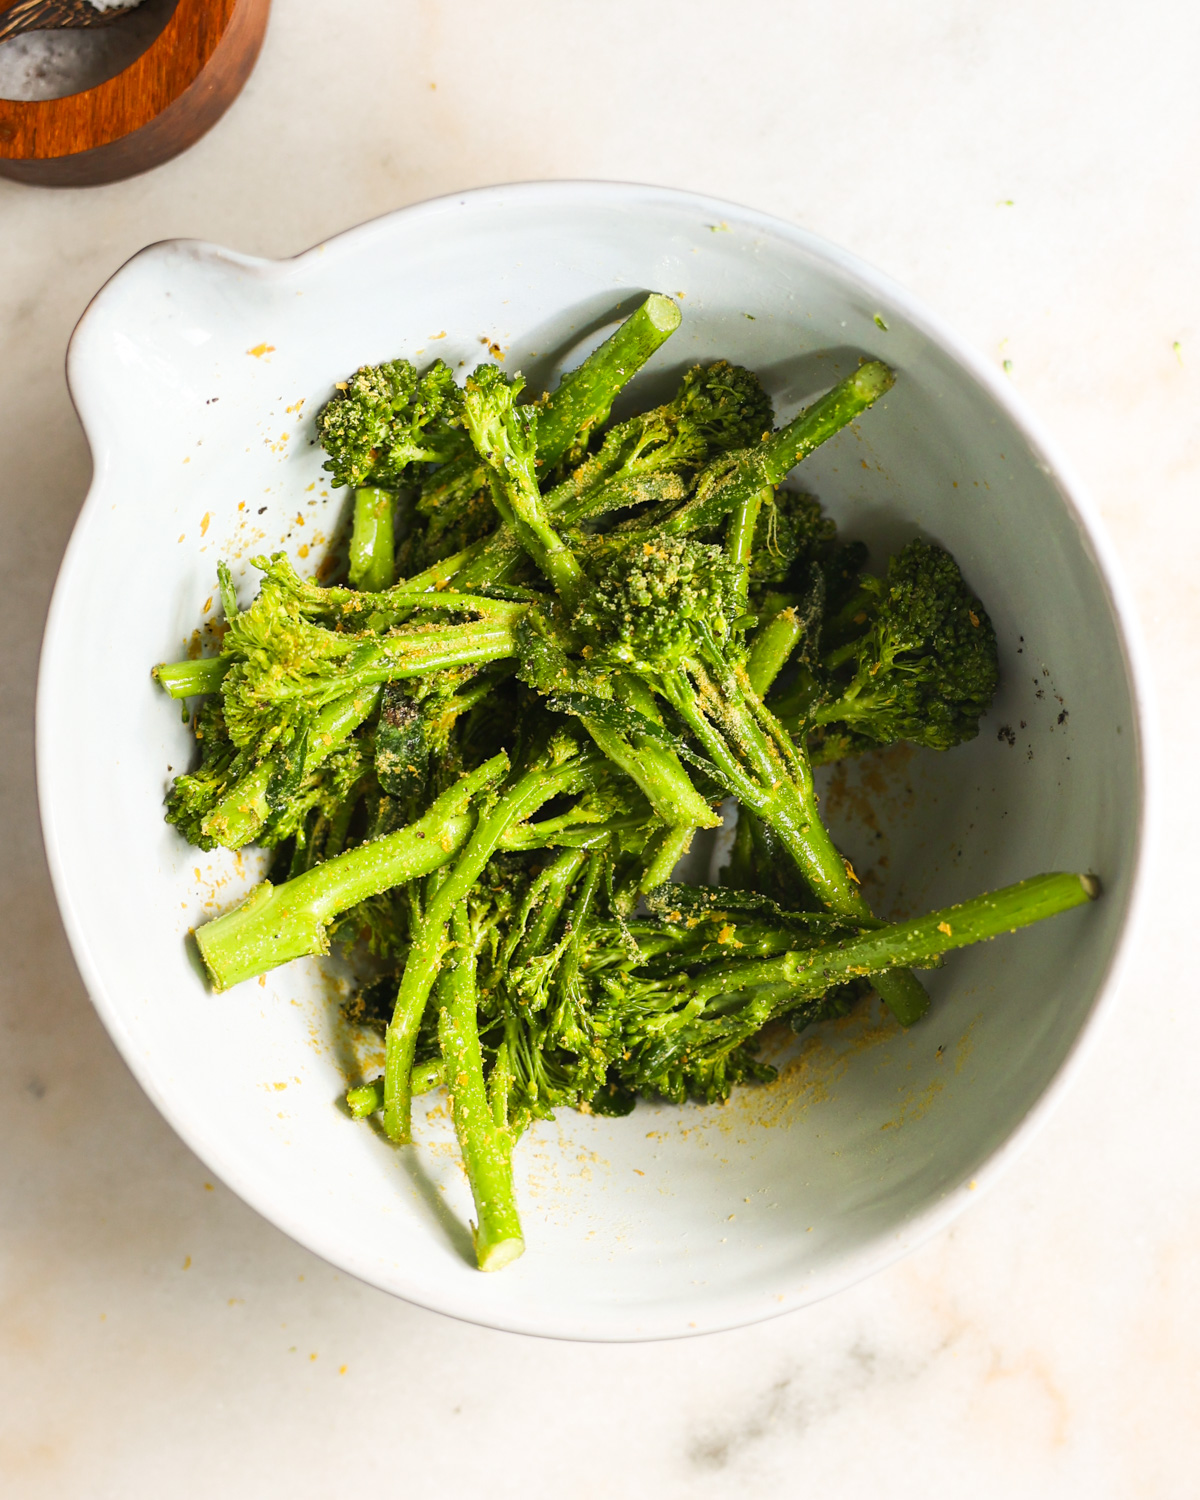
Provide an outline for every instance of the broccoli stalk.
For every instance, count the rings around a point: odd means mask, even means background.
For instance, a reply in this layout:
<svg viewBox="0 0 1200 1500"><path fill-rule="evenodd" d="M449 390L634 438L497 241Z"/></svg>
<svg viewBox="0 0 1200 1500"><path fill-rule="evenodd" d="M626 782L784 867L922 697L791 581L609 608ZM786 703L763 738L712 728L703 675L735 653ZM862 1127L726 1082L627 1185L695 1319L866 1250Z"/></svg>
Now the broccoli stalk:
<svg viewBox="0 0 1200 1500"><path fill-rule="evenodd" d="M671 401L621 422L607 432L600 447L546 494L546 507L560 525L571 525L637 504L685 497L696 474L710 461L723 454L758 444L773 428L772 402L756 376L743 368L719 361L689 369Z"/></svg>
<svg viewBox="0 0 1200 1500"><path fill-rule="evenodd" d="M538 466L546 475L572 452L584 448L590 435L606 421L616 396L682 322L678 304L662 294L654 293L575 369L564 373L557 388L535 404L538 418ZM436 503L438 487L477 488L486 480L477 455L465 446L452 463L432 477L424 492Z"/></svg>
<svg viewBox="0 0 1200 1500"><path fill-rule="evenodd" d="M370 592L380 592L393 584L395 570L394 497L388 490L375 486L361 486L355 490L355 508L349 554L349 580L354 588Z"/></svg>
<svg viewBox="0 0 1200 1500"><path fill-rule="evenodd" d="M522 679L546 697L549 708L578 716L592 739L608 758L636 784L664 824L688 828L717 826L720 819L692 784L670 736L661 728L661 715L650 692L631 674L614 674L611 684L604 684L610 696L597 696L594 684L567 655L562 645L568 639L537 610L529 612L518 633Z"/></svg>
<svg viewBox="0 0 1200 1500"><path fill-rule="evenodd" d="M407 958L386 1036L384 1129L391 1139L402 1145L411 1139L411 1101L410 1078L418 1033L428 999L446 951L448 923L457 905L466 898L508 829L527 820L536 809L555 796L582 788L600 764L598 756L577 753L577 746L557 742L531 765L480 819L474 833L428 902Z"/></svg>
<svg viewBox="0 0 1200 1500"><path fill-rule="evenodd" d="M733 961L715 966L688 983L688 1002L701 1010L723 996L758 987L779 987L783 1007L824 996L830 987L848 979L871 977L876 980L900 966L930 968L947 952L1003 935L1095 900L1101 894L1098 879L1088 874L1053 873L1036 876L967 901L939 909L911 921L875 927L853 938L831 939L819 947L798 947L772 958Z"/></svg>
<svg viewBox="0 0 1200 1500"><path fill-rule="evenodd" d="M347 1110L356 1119L365 1119L382 1110L384 1101L384 1088L382 1076L362 1084L348 1088L344 1097ZM441 1055L428 1061L414 1066L411 1076L411 1092L415 1098L442 1086L445 1080L445 1068Z"/></svg>
<svg viewBox="0 0 1200 1500"><path fill-rule="evenodd" d="M664 294L654 293L573 371L565 373L555 391L545 398L539 410L539 462L548 471L606 421L615 397L682 322L678 305Z"/></svg>
<svg viewBox="0 0 1200 1500"><path fill-rule="evenodd" d="M851 918L872 917L850 863L837 851L819 814L811 767L754 693L743 670L718 660L707 663L696 659L690 668L663 677L663 692L711 759L725 788L772 829L820 900L834 913ZM897 968L877 976L877 991L902 1025L913 1025L929 1007L928 995L908 969Z"/></svg>
<svg viewBox="0 0 1200 1500"><path fill-rule="evenodd" d="M536 821L515 826L504 836L503 847L506 851L529 851L553 848L591 849L607 847L612 836L646 834L653 831L655 819L639 790L619 774L612 777L610 786L601 768L596 773L596 790L587 792L565 812Z"/></svg>
<svg viewBox="0 0 1200 1500"><path fill-rule="evenodd" d="M615 396L679 324L680 312L670 299L654 293L603 344L563 378L556 390L536 404L539 426L538 469L544 478L565 458L577 455L586 445L591 432L606 420ZM413 540L419 553L444 552L448 543L456 555L433 566L456 570L471 561L471 585L500 581L506 571L521 555L520 544L507 528L463 547L478 523L478 494L489 487L485 469L464 437L461 452L423 481L416 503L416 512L425 522L423 534Z"/></svg>
<svg viewBox="0 0 1200 1500"><path fill-rule="evenodd" d="M763 501L774 494L774 483L765 480L760 486L746 485L730 514L726 543L727 551L735 570L734 593L743 611L748 603L750 585L752 553L756 530Z"/></svg>
<svg viewBox="0 0 1200 1500"><path fill-rule="evenodd" d="M219 687L229 664L228 659L218 656L158 664L152 670L151 676L174 698L183 699L216 691Z"/></svg>
<svg viewBox="0 0 1200 1500"><path fill-rule="evenodd" d="M437 799L419 821L390 835L350 849L278 887L261 881L237 907L196 929L196 942L215 989L224 990L300 956L329 952L328 924L337 916L368 897L437 870L467 844L474 821L469 811L472 801L505 774L508 759L501 754L470 772Z"/></svg>
<svg viewBox="0 0 1200 1500"><path fill-rule="evenodd" d="M477 965L479 949L487 931L486 923L472 922L465 900L454 911L450 930L455 952L442 971L437 985L438 1034L454 1126L474 1200L478 1222L471 1227L477 1263L481 1271L498 1271L523 1253L524 1242L513 1191L512 1170L513 1136L506 1119L496 1117L487 1095L478 1029Z"/></svg>
<svg viewBox="0 0 1200 1500"><path fill-rule="evenodd" d="M796 606L786 606L766 620L752 639L745 663L746 677L753 691L760 698L764 699L804 635L804 622Z"/></svg>
<svg viewBox="0 0 1200 1500"><path fill-rule="evenodd" d="M676 824L666 827L654 842L637 884L637 891L644 894L654 890L669 880L677 864L690 850L696 830L695 826Z"/></svg>
<svg viewBox="0 0 1200 1500"><path fill-rule="evenodd" d="M671 828L686 831L678 834L688 842L697 827L717 827L721 818L695 789L675 749L635 730L626 733L594 713L579 715L583 726L603 753L639 786L659 817Z"/></svg>
<svg viewBox="0 0 1200 1500"><path fill-rule="evenodd" d="M651 501L684 500L698 471L709 461L732 450L757 443L772 428L772 403L751 372L721 361L687 371L676 397L661 406L611 428L600 447L543 496L544 511L559 527L593 519L610 511ZM507 580L524 557L520 540L506 525L444 565L452 566L457 586L467 589ZM539 479L544 472L545 428L549 408L539 407L537 437Z"/></svg>
<svg viewBox="0 0 1200 1500"><path fill-rule="evenodd" d="M538 420L535 408L516 406L516 398L525 385L522 376L508 381L494 366L481 366L466 382L464 414L470 436L487 469L494 504L502 520L565 600L573 601L583 584L583 572L575 557L549 521L537 481Z"/></svg>

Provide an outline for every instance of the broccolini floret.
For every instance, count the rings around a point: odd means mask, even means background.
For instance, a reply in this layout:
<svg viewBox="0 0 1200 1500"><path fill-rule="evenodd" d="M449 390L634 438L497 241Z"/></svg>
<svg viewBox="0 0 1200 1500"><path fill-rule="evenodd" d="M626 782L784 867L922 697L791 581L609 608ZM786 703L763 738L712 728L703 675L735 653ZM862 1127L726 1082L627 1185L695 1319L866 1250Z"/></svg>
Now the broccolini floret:
<svg viewBox="0 0 1200 1500"><path fill-rule="evenodd" d="M967 587L953 558L941 547L916 539L890 560L886 579L862 578L859 591L833 623L833 629L849 637L825 651L822 664L828 676L827 696L810 710L807 717L815 727L843 726L878 745L904 740L943 751L974 737L997 689L998 667L995 634L985 608Z"/></svg>
<svg viewBox="0 0 1200 1500"><path fill-rule="evenodd" d="M390 489L401 482L414 465L443 462L462 448L462 393L449 366L437 360L420 377L410 361L396 360L373 366L364 366L339 387L337 393L321 410L316 421L319 438L329 457L325 464L335 486L375 485Z"/></svg>

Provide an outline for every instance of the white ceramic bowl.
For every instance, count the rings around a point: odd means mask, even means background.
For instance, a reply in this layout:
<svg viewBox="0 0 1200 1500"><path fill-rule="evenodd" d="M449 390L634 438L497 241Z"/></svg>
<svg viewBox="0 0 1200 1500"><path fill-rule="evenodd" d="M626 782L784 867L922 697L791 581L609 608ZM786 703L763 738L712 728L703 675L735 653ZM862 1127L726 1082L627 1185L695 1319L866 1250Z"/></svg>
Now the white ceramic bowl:
<svg viewBox="0 0 1200 1500"><path fill-rule="evenodd" d="M404 209L285 262L264 261L196 242L165 242L141 252L102 289L77 328L69 353L69 383L94 456L95 477L62 566L45 638L38 709L38 779L49 863L76 959L103 1021L151 1099L208 1166L272 1222L349 1273L420 1304L503 1329L586 1339L654 1338L736 1326L806 1304L887 1263L949 1221L1026 1137L1059 1092L1113 977L1137 886L1144 810L1143 730L1125 610L1092 513L1005 382L893 284L810 234L748 210L667 189L550 182L477 191ZM162 791L193 753L178 711L148 676L215 607L215 563L283 545L315 562L345 503L324 484L311 418L335 381L362 363L398 355L473 365L491 342L537 386L575 362L646 288L679 296L686 317L642 381L652 393L688 362L725 355L762 373L784 418L869 353L898 370L896 389L865 419L803 465L802 480L879 559L918 531L947 545L990 610L1000 639L1004 685L978 740L946 755L895 755L838 779L827 804L884 909L915 910L1054 868L1097 871L1106 886L1101 903L953 958L931 978L932 1015L909 1033L861 1019L813 1035L773 1089L744 1091L725 1109L650 1107L618 1122L567 1114L530 1132L517 1150L528 1254L498 1276L480 1276L469 1260L469 1197L438 1109L422 1126L426 1145L399 1153L336 1107L348 1061L326 971L298 963L220 996L207 990L186 933L249 887L255 860L193 851L162 821Z"/></svg>

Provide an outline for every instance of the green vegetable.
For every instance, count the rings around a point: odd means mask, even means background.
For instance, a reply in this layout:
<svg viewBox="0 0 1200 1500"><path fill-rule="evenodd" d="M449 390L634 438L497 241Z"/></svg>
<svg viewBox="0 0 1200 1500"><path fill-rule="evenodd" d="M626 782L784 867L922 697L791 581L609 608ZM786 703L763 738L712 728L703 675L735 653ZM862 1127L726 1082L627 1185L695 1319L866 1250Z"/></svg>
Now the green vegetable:
<svg viewBox="0 0 1200 1500"><path fill-rule="evenodd" d="M903 739L943 751L977 735L980 718L992 701L999 677L994 630L982 603L969 591L953 558L940 547L916 539L890 560L886 580L864 576L856 593L826 628L819 689L802 713L807 725L827 736L841 734L852 743L889 744Z"/></svg>
<svg viewBox="0 0 1200 1500"><path fill-rule="evenodd" d="M319 412L316 431L329 457L325 465L335 486L395 486L419 463L443 462L461 448L460 437L462 396L449 366L438 360L419 378L410 362L398 360L372 367L363 367L339 387L336 396Z"/></svg>
<svg viewBox="0 0 1200 1500"><path fill-rule="evenodd" d="M456 953L440 979L438 990L439 1011L438 1032L454 1124L479 1219L472 1227L477 1264L482 1271L497 1271L524 1253L524 1242L513 1190L512 1171L513 1134L505 1118L497 1119L487 1095L478 1029L476 970L479 947L487 933L482 923L473 925L462 903L451 920Z"/></svg>
<svg viewBox="0 0 1200 1500"><path fill-rule="evenodd" d="M577 457L585 453L590 436L607 418L615 396L679 325L679 309L669 298L654 293L537 406L538 477L549 476L566 456ZM422 479L415 501L415 510L422 523L406 544L407 557L419 569L440 561L450 574L470 561L473 565L463 585L499 581L505 569L521 559L520 545L507 529L488 536L493 518L486 470L465 438L455 458Z"/></svg>
<svg viewBox="0 0 1200 1500"><path fill-rule="evenodd" d="M192 713L200 763L173 781L166 818L197 847L263 845L276 851L270 875L233 909L196 929L196 945L218 990L339 944L364 979L346 1014L384 1042L383 1075L351 1082L344 1106L358 1120L374 1116L398 1147L413 1139L413 1098L443 1087L474 1200L476 1263L499 1270L525 1248L513 1183L513 1148L530 1124L564 1108L622 1116L643 1096L714 1102L775 1075L759 1054L764 1025L782 1020L796 1031L848 1013L874 990L905 1026L917 1022L929 1001L913 970L939 965L947 953L1084 905L1100 893L1091 875L1047 874L899 924L876 919L820 816L813 766L899 739L944 752L975 735L997 687L997 647L989 616L946 551L914 540L875 577L811 495L779 486L795 464L875 405L895 377L869 361L778 429L769 396L754 373L720 360L684 370L669 400L611 423L613 400L680 322L675 303L653 294L549 396L530 399L522 378L485 364L459 382L441 362L421 372L403 360L363 368L342 384L316 420L334 483L355 490L347 583L301 578L284 555L258 559L258 596L242 610L225 564L217 570L225 621L216 656L155 667L154 678ZM718 888L672 879L698 829L713 828L736 803L732 857Z"/></svg>
<svg viewBox="0 0 1200 1500"><path fill-rule="evenodd" d="M389 588L394 579L394 498L389 491L375 486L364 486L356 489L353 533L350 546L349 582L355 588L370 592L379 592Z"/></svg>
<svg viewBox="0 0 1200 1500"><path fill-rule="evenodd" d="M553 797L576 789L584 783L593 763L560 739L510 786L491 810L482 814L474 833L425 908L421 927L410 948L386 1037L384 1130L400 1144L410 1139L410 1078L418 1034L426 1003L446 951L448 923L457 905L466 899L508 828L522 822Z"/></svg>
<svg viewBox="0 0 1200 1500"><path fill-rule="evenodd" d="M771 828L818 898L831 910L850 917L870 915L851 870L833 844L820 818L810 764L754 691L746 671L737 620L742 601L739 564L718 547L674 537L607 565L570 625L585 642L593 664L617 666L635 675L670 707L704 759L702 765L722 789ZM880 992L904 1025L913 1023L928 1003L916 981L902 971L880 979Z"/></svg>
<svg viewBox="0 0 1200 1500"><path fill-rule="evenodd" d="M495 757L444 793L417 824L344 852L279 887L264 880L237 907L197 929L197 945L216 989L224 989L269 970L296 957L329 952L327 926L334 917L373 894L422 877L444 865L467 841L472 829L471 799L505 772L505 757Z"/></svg>

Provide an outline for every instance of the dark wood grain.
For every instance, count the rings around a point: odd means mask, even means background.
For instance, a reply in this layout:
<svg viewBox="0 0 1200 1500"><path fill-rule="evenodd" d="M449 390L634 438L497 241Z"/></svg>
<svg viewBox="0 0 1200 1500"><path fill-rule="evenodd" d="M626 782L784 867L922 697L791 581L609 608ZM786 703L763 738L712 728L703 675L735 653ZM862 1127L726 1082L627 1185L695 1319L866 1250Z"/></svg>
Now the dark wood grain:
<svg viewBox="0 0 1200 1500"><path fill-rule="evenodd" d="M143 55L113 79L81 93L54 100L24 101L0 100L0 175L29 183L52 186L86 186L119 180L155 167L186 149L215 124L243 87L260 50L271 0L180 0L171 18Z"/></svg>

